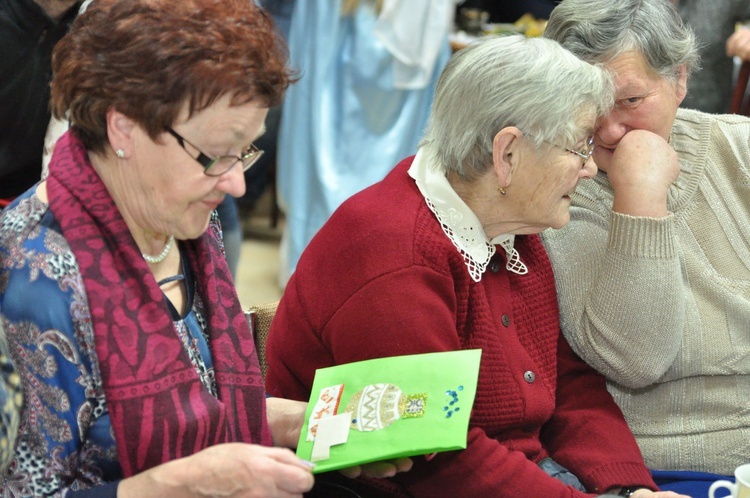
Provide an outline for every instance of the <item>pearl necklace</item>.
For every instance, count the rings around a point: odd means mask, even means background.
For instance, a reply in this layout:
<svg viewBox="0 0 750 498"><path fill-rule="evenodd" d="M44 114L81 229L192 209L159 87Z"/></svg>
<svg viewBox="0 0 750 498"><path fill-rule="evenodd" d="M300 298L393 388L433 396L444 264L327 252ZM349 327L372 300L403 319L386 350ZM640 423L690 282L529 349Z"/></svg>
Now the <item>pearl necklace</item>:
<svg viewBox="0 0 750 498"><path fill-rule="evenodd" d="M143 258L149 263L153 264L157 264L165 260L167 256L171 250L175 240L171 234L162 251L158 255L154 256L142 252Z"/></svg>

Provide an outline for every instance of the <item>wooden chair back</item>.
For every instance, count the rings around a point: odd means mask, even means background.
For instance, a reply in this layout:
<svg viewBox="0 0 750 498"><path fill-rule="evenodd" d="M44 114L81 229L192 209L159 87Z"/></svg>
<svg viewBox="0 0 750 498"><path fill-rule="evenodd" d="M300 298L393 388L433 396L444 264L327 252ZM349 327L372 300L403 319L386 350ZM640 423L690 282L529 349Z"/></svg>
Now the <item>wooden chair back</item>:
<svg viewBox="0 0 750 498"><path fill-rule="evenodd" d="M244 313L252 332L258 356L263 377L265 379L268 366L265 352L265 348L272 320L275 314L279 303L275 302L267 303L252 307Z"/></svg>

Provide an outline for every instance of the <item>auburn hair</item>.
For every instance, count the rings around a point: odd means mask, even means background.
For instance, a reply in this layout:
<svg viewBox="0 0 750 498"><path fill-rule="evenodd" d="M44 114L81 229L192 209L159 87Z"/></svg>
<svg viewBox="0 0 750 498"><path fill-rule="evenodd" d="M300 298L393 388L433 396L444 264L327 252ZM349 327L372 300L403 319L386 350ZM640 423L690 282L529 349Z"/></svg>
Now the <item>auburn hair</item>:
<svg viewBox="0 0 750 498"><path fill-rule="evenodd" d="M277 33L270 17L251 0L95 0L75 21L70 31L55 47L52 60L51 107L56 117L69 119L73 130L89 150L101 153L108 142L106 120L108 110L113 108L134 120L154 139L172 125L186 105L190 116L209 106L220 97L231 95L231 103L239 105L254 100L267 107L279 104L288 86L296 78L287 65L288 53L284 41Z"/></svg>

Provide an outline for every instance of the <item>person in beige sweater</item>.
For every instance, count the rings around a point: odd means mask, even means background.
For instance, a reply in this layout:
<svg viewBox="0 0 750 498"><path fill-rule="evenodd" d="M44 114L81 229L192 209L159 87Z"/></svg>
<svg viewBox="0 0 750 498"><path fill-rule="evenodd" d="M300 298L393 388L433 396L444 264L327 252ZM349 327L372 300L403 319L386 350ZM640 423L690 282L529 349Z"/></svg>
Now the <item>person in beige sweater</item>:
<svg viewBox="0 0 750 498"><path fill-rule="evenodd" d="M750 461L750 150L750 120L739 116L710 114L678 108L686 94L689 75L699 64L693 33L681 21L669 0L565 0L552 13L545 34L588 62L604 64L613 74L617 88L615 109L596 123L594 158L600 170L594 181L581 183L573 197L570 223L561 230L544 232L543 238L555 271L563 331L577 354L608 377L608 387L623 411L650 468L663 471L686 471L731 475L736 466ZM691 489L693 496L705 496L706 486ZM656 480L662 489L670 489L656 472Z"/></svg>

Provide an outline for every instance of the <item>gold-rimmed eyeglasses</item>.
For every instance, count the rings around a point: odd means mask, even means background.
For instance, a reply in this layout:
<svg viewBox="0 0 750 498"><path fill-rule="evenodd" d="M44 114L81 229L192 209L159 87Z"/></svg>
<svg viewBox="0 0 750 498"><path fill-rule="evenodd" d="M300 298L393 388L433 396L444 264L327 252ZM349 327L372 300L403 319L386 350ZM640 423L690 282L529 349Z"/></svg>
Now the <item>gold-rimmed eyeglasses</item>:
<svg viewBox="0 0 750 498"><path fill-rule="evenodd" d="M581 150L576 150L572 149L548 142L549 143L554 146L576 155L583 159L582 166L583 168L592 155L594 151L595 147L594 142L594 135L590 135L586 140Z"/></svg>
<svg viewBox="0 0 750 498"><path fill-rule="evenodd" d="M221 155L213 158L202 152L199 148L176 132L171 128L166 129L177 141L182 148L196 161L203 166L205 175L215 177L222 176L230 170L237 164L242 164L242 172L247 171L263 155L264 151L259 149L252 142L246 150L242 152L240 156L228 155ZM198 156L193 158L191 153L185 148L185 143L189 144L193 148L198 151Z"/></svg>

